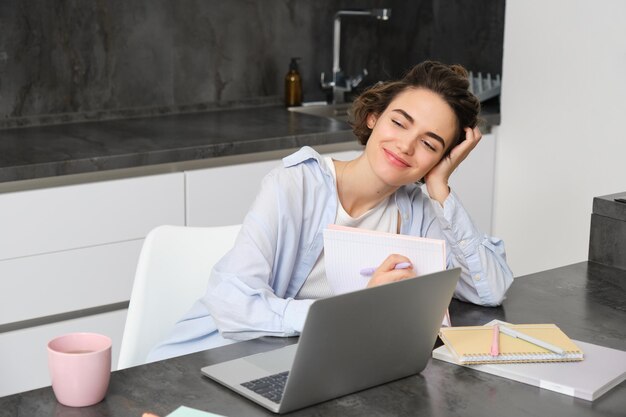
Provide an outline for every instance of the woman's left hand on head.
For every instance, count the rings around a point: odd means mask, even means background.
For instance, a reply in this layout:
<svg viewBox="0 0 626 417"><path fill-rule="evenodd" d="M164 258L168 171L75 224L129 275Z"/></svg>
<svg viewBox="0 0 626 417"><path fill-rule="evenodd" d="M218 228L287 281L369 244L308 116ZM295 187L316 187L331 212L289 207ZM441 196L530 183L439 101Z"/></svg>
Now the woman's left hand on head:
<svg viewBox="0 0 626 417"><path fill-rule="evenodd" d="M424 178L430 197L436 200L442 205L449 193L448 181L452 173L477 145L482 137L482 133L478 127L473 128L465 127L465 140L452 149L448 156L444 157L435 167L428 172Z"/></svg>

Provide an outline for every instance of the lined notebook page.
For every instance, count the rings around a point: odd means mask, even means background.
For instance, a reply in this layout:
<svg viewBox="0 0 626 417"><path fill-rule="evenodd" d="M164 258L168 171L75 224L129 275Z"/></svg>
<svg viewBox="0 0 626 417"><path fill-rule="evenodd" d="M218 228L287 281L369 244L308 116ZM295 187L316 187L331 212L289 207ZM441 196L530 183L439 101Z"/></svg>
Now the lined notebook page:
<svg viewBox="0 0 626 417"><path fill-rule="evenodd" d="M326 273L329 284L336 295L365 288L370 277L359 275L362 268L377 267L391 254L401 254L410 259L414 270L418 276L446 269L445 242L442 240L431 239L334 225L330 225L324 232L324 254Z"/></svg>

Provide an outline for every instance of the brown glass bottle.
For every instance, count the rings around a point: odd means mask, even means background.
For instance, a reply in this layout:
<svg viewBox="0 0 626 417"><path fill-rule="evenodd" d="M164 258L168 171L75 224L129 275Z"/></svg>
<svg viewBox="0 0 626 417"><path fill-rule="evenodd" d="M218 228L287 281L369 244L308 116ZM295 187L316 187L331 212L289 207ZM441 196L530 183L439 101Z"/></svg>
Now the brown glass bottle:
<svg viewBox="0 0 626 417"><path fill-rule="evenodd" d="M296 106L300 106L302 103L302 82L301 77L299 73L297 61L301 58L293 57L290 62L289 71L285 77L285 104L287 107Z"/></svg>

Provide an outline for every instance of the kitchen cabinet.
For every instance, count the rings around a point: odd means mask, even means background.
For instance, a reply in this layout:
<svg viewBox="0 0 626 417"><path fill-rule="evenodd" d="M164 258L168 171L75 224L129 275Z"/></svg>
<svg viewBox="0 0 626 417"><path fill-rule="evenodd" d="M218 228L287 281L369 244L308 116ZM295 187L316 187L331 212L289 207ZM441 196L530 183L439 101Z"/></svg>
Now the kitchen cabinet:
<svg viewBox="0 0 626 417"><path fill-rule="evenodd" d="M263 177L272 169L280 164L280 159L226 166L187 171L185 172L186 184L186 220L188 226L216 226L238 224L242 222L259 189Z"/></svg>
<svg viewBox="0 0 626 417"><path fill-rule="evenodd" d="M34 256L29 256L0 262L0 275L2 279L0 299L0 326L8 324L106 305L128 301L132 286L134 273L143 239L135 239L130 241L107 244Z"/></svg>
<svg viewBox="0 0 626 417"><path fill-rule="evenodd" d="M270 170L282 163L280 159L186 171L186 208L187 226L215 226L237 224L241 223L255 198L263 178ZM360 150L345 150L334 152L321 152L322 156L329 156L335 159L345 160L353 158L360 154Z"/></svg>
<svg viewBox="0 0 626 417"><path fill-rule="evenodd" d="M162 224L184 225L184 173L179 172L5 193L0 194L0 342L2 349L12 349L0 355L0 396L49 384L45 362L47 341L52 336L78 328L92 331L101 331L112 337L114 352L119 350L125 317L125 310L93 315L89 309L123 303L129 300L137 260L145 235L153 228ZM116 323L100 323L107 314L113 314ZM11 371L18 364L25 379ZM77 319L63 320L69 314ZM72 323L81 323L76 328Z"/></svg>
<svg viewBox="0 0 626 417"><path fill-rule="evenodd" d="M182 172L167 174L123 179L0 194L0 229L3 233L0 239L0 260L10 259L133 239L142 237L157 224L164 222L184 222L183 209L184 181Z"/></svg>

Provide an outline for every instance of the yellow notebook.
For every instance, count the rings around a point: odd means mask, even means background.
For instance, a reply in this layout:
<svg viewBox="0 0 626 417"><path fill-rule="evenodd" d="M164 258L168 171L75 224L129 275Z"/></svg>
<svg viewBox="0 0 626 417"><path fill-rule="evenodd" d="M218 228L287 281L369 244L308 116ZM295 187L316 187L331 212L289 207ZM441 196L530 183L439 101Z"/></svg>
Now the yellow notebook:
<svg viewBox="0 0 626 417"><path fill-rule="evenodd" d="M440 328L440 334L441 338L460 364L466 364L516 362L544 362L577 361L583 360L583 353L573 341L554 324L522 324L506 326L512 329L565 350L564 354L559 354L524 340L501 333L499 335L499 356L490 356L493 333L493 326L473 326Z"/></svg>

